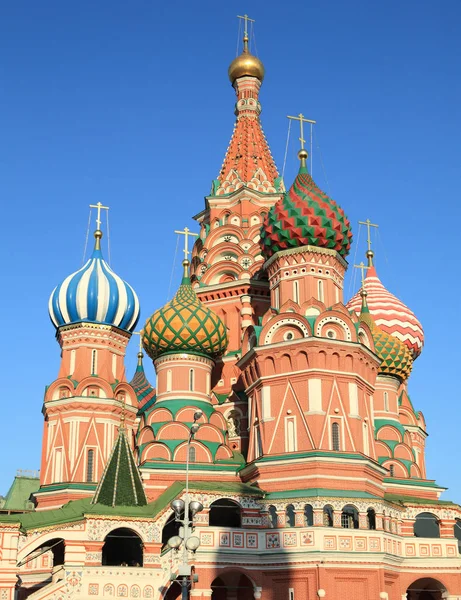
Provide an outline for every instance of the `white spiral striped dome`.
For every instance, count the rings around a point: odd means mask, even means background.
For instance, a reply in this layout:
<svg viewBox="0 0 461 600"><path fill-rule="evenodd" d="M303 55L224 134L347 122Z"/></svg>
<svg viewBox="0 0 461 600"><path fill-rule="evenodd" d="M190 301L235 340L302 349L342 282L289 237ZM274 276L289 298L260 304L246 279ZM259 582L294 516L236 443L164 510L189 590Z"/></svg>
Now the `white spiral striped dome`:
<svg viewBox="0 0 461 600"><path fill-rule="evenodd" d="M95 248L91 257L82 268L66 277L64 281L53 290L49 300L49 314L56 328L74 323L87 322L114 326L132 332L136 326L140 313L140 307L138 298L132 287L115 274L103 258L100 247L101 232L97 231L95 235L96 241Z"/></svg>
<svg viewBox="0 0 461 600"><path fill-rule="evenodd" d="M421 324L413 312L401 301L386 289L378 277L374 266L369 266L364 283L364 288L367 293L367 303L376 325L386 332L396 337L406 345L414 359L420 355L424 344L424 332ZM348 309L360 314L363 301L359 291L346 305Z"/></svg>

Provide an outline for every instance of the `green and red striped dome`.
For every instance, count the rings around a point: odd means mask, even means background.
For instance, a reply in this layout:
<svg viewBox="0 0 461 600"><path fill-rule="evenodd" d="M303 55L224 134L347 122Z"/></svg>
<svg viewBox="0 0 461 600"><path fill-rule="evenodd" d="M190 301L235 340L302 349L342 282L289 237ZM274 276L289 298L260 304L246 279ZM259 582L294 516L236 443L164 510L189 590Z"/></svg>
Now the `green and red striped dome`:
<svg viewBox="0 0 461 600"><path fill-rule="evenodd" d="M315 184L306 167L302 165L292 186L270 210L261 229L261 246L266 259L280 251L307 245L335 250L344 258L348 255L351 246L352 234L349 221L341 208Z"/></svg>

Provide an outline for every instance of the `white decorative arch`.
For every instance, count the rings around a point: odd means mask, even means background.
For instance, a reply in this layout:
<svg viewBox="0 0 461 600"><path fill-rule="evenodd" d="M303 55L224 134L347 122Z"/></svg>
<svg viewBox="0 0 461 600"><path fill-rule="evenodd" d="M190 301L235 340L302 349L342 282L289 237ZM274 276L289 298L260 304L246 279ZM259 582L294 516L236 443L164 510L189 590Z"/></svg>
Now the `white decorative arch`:
<svg viewBox="0 0 461 600"><path fill-rule="evenodd" d="M290 325L299 328L303 334L305 338L309 337L310 333L308 327L300 319L293 317L288 317L280 320L275 323L267 332L264 341L264 345L270 344L272 339L274 335L277 330L284 326Z"/></svg>
<svg viewBox="0 0 461 600"><path fill-rule="evenodd" d="M339 317L330 315L326 317L319 321L316 328L316 336L320 336L321 331L324 325L330 323L340 325L344 331L346 335L346 340L351 342L352 338L351 330L344 320L340 319Z"/></svg>

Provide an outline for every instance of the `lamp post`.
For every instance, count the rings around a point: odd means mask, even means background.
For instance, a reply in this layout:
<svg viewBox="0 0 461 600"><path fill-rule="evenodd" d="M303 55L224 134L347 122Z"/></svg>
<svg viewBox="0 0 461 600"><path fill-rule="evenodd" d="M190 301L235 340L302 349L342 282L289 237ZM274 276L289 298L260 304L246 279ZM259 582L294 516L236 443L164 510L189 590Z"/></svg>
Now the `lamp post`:
<svg viewBox="0 0 461 600"><path fill-rule="evenodd" d="M179 551L182 545L182 561L178 568L178 573L177 577L172 574L171 579L178 582L181 586L182 591L181 596L182 600L187 600L188 596L188 591L191 581L191 567L188 562L188 552L195 552L198 548L200 544L199 538L193 534L193 519L195 514L203 510L203 505L197 501L190 501L189 494L189 453L192 439L197 432L200 426L197 422L202 416L202 411L196 411L194 414L194 422L191 427L187 443L185 500L177 499L171 502L171 507L175 514L175 521L180 523L179 534L168 539L168 546L173 549ZM194 582L198 581L198 577L194 574ZM180 517L184 510L184 518Z"/></svg>

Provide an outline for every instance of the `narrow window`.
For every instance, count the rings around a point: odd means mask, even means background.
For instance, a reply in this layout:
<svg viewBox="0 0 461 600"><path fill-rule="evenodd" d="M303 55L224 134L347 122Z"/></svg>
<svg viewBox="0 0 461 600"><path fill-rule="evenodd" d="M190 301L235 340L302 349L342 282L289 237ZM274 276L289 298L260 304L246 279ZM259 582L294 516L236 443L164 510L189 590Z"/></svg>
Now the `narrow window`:
<svg viewBox="0 0 461 600"><path fill-rule="evenodd" d="M255 431L255 458L259 458L263 453L262 446L262 442L260 428L256 426Z"/></svg>
<svg viewBox="0 0 461 600"><path fill-rule="evenodd" d="M384 392L384 410L387 412L389 412L389 403L388 392Z"/></svg>
<svg viewBox="0 0 461 600"><path fill-rule="evenodd" d="M299 303L299 283L296 279L293 283L293 298L294 302Z"/></svg>
<svg viewBox="0 0 461 600"><path fill-rule="evenodd" d="M71 376L74 372L75 368L76 350L71 350L70 359L70 374Z"/></svg>
<svg viewBox="0 0 461 600"><path fill-rule="evenodd" d="M363 423L363 442L364 454L368 456L370 452L369 441L368 431L368 427L367 423Z"/></svg>
<svg viewBox="0 0 461 600"><path fill-rule="evenodd" d="M91 374L94 375L96 374L97 368L97 350L92 350L91 370Z"/></svg>
<svg viewBox="0 0 461 600"><path fill-rule="evenodd" d="M54 482L61 482L62 478L62 450L58 448L55 452L54 471Z"/></svg>
<svg viewBox="0 0 461 600"><path fill-rule="evenodd" d="M112 372L115 379L117 375L117 356L114 352L112 355Z"/></svg>
<svg viewBox="0 0 461 600"><path fill-rule="evenodd" d="M172 390L172 373L171 369L168 369L167 372L167 377L166 390L167 392L171 392Z"/></svg>
<svg viewBox="0 0 461 600"><path fill-rule="evenodd" d="M323 282L324 281L320 280L318 282L318 297L319 301L323 302L324 298Z"/></svg>
<svg viewBox="0 0 461 600"><path fill-rule="evenodd" d="M194 446L190 446L188 451L189 461L191 463L196 462L196 449Z"/></svg>
<svg viewBox="0 0 461 600"><path fill-rule="evenodd" d="M211 387L211 378L210 373L207 373L206 376L206 391L207 395L210 395Z"/></svg>
<svg viewBox="0 0 461 600"><path fill-rule="evenodd" d="M190 391L194 391L194 369L190 369L189 374L189 389Z"/></svg>
<svg viewBox="0 0 461 600"><path fill-rule="evenodd" d="M277 309L279 309L280 305L280 291L279 287L276 287L274 290L274 302L275 306L273 306Z"/></svg>
<svg viewBox="0 0 461 600"><path fill-rule="evenodd" d="M331 429L332 437L332 449L335 451L340 451L340 434L339 423L335 422L332 425L332 431Z"/></svg>
<svg viewBox="0 0 461 600"><path fill-rule="evenodd" d="M286 418L286 428L285 430L286 440L285 442L286 452L296 452L296 435L295 418Z"/></svg>
<svg viewBox="0 0 461 600"><path fill-rule="evenodd" d="M392 463L389 467L390 476L393 477L394 477L395 469L394 465Z"/></svg>
<svg viewBox="0 0 461 600"><path fill-rule="evenodd" d="M86 481L89 482L93 482L94 468L94 451L95 450L91 449L87 451L87 462Z"/></svg>
<svg viewBox="0 0 461 600"><path fill-rule="evenodd" d="M293 588L289 588L288 600L295 600L294 590Z"/></svg>

